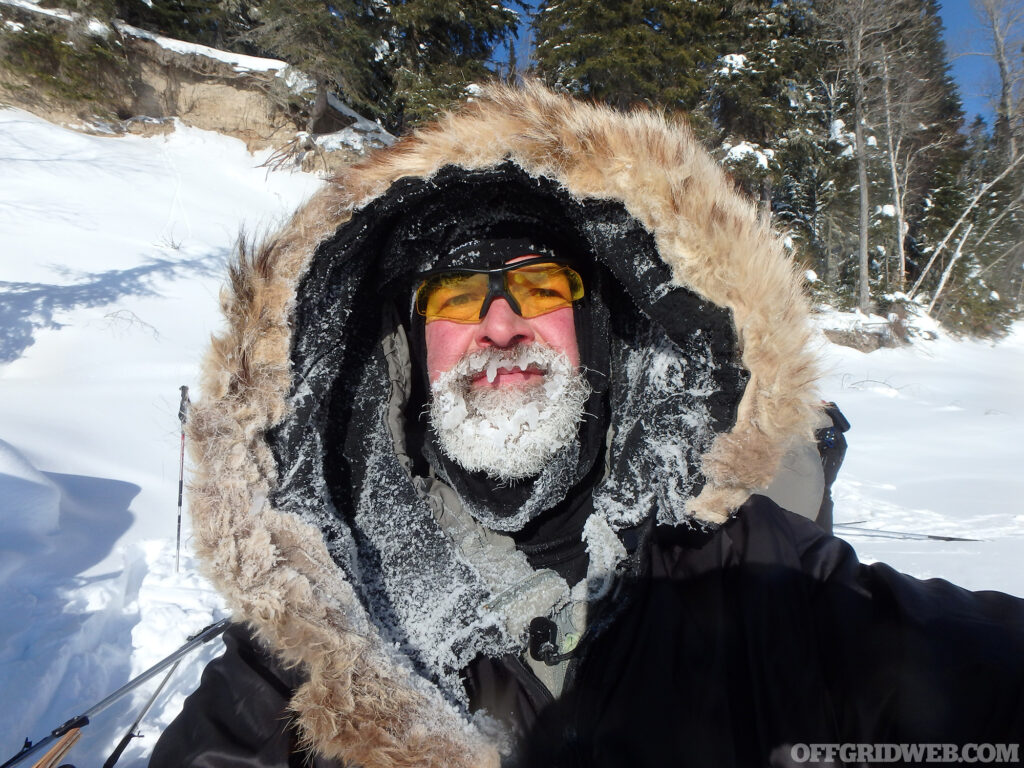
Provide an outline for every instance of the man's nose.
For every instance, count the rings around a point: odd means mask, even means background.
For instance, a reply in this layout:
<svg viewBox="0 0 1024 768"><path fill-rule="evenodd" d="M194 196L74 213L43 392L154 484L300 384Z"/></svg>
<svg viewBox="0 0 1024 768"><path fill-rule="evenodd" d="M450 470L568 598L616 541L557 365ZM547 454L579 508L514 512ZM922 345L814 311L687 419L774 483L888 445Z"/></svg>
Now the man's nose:
<svg viewBox="0 0 1024 768"><path fill-rule="evenodd" d="M519 344L530 343L535 339L531 324L525 319L513 311L507 301L503 298L494 298L487 312L477 328L475 339L477 346L484 347L511 348Z"/></svg>

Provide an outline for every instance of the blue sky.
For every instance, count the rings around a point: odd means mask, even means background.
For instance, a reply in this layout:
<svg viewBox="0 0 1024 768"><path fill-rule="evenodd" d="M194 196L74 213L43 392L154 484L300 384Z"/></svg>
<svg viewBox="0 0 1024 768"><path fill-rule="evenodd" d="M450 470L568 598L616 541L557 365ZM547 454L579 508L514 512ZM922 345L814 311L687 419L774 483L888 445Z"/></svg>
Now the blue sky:
<svg viewBox="0 0 1024 768"><path fill-rule="evenodd" d="M991 125L993 111L990 102L990 95L997 91L997 71L991 58L978 56L955 56L959 53L982 50L985 42L980 25L971 6L970 0L941 0L941 14L945 26L946 40L951 58L953 73L958 85L968 123L978 114L982 114Z"/></svg>
<svg viewBox="0 0 1024 768"><path fill-rule="evenodd" d="M942 17L945 28L945 37L950 56L953 75L959 87L967 123L971 122L976 114L982 114L991 126L992 110L989 96L997 91L997 72L990 58L978 56L957 56L958 53L983 49L984 39L979 23L971 6L971 0L940 0ZM518 45L517 58L524 63L527 53L525 40ZM538 4L538 0L525 0L533 8ZM503 51L498 57L504 58Z"/></svg>

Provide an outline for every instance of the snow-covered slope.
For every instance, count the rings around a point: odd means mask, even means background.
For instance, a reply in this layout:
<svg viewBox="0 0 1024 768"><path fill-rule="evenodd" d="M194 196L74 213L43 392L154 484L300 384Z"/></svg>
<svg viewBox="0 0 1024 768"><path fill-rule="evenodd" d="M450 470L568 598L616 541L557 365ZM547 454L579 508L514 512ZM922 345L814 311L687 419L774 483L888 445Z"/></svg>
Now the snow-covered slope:
<svg viewBox="0 0 1024 768"><path fill-rule="evenodd" d="M83 710L180 645L188 636L219 616L219 601L199 577L186 552L178 576L174 572L179 447L179 385L194 387L200 354L219 321L217 298L227 256L242 226L255 233L280 221L321 183L312 175L266 172L240 141L184 127L164 137L100 138L59 129L23 112L0 109L0 691L0 762L16 751L27 736L34 739ZM143 699L137 698L96 718L74 750L75 764L101 766ZM198 665L179 670L143 730L148 736L134 742L118 765L144 765L159 723L169 721L199 677Z"/></svg>
<svg viewBox="0 0 1024 768"><path fill-rule="evenodd" d="M241 226L255 232L271 227L319 184L311 175L266 173L238 141L182 127L165 137L96 138L69 132L9 109L0 113L0 686L0 762L18 749L25 737L35 738L82 711L181 644L186 637L222 615L221 603L197 575L186 545L179 574L173 572L180 431L177 418L179 384L194 387L198 361L209 334L218 325L217 295L227 254ZM823 344L829 368L822 394L839 402L853 424L847 461L836 489L838 522L868 521L858 527L981 538L978 542L885 539L866 533L851 538L861 555L923 577L941 575L974 589L993 588L1024 595L1024 572L1015 559L1024 541L1024 486L1018 470L1024 463L1024 325L998 346L946 339L867 354ZM119 765L143 767L159 729L173 718L219 640L180 668ZM70 757L79 766L100 766L154 685L95 719Z"/></svg>

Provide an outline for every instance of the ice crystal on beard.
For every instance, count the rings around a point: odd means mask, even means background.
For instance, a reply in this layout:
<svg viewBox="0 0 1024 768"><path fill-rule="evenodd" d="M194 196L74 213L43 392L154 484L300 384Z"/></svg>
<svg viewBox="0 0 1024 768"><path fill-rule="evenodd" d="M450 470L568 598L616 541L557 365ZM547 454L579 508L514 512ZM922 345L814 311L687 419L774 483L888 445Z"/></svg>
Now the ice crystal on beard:
<svg viewBox="0 0 1024 768"><path fill-rule="evenodd" d="M555 454L575 438L590 388L583 374L577 371L565 355L544 344L517 345L513 350L487 348L465 356L450 370L442 374L432 386L431 421L440 446L448 457L470 472L483 471L494 480L513 481L539 475ZM524 386L473 387L473 380L482 374L492 383L499 370L517 370L539 369L543 374L542 381Z"/></svg>

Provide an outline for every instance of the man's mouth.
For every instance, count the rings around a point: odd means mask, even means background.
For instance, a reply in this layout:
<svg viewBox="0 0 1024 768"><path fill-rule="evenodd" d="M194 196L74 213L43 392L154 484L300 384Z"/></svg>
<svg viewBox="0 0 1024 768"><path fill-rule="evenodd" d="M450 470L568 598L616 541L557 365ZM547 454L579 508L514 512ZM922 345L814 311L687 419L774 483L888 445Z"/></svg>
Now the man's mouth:
<svg viewBox="0 0 1024 768"><path fill-rule="evenodd" d="M492 362L486 369L473 375L471 379L471 384L473 388L486 387L492 388L530 384L542 380L546 372L538 366L533 364L528 365L525 369L511 362L504 363L498 362Z"/></svg>

